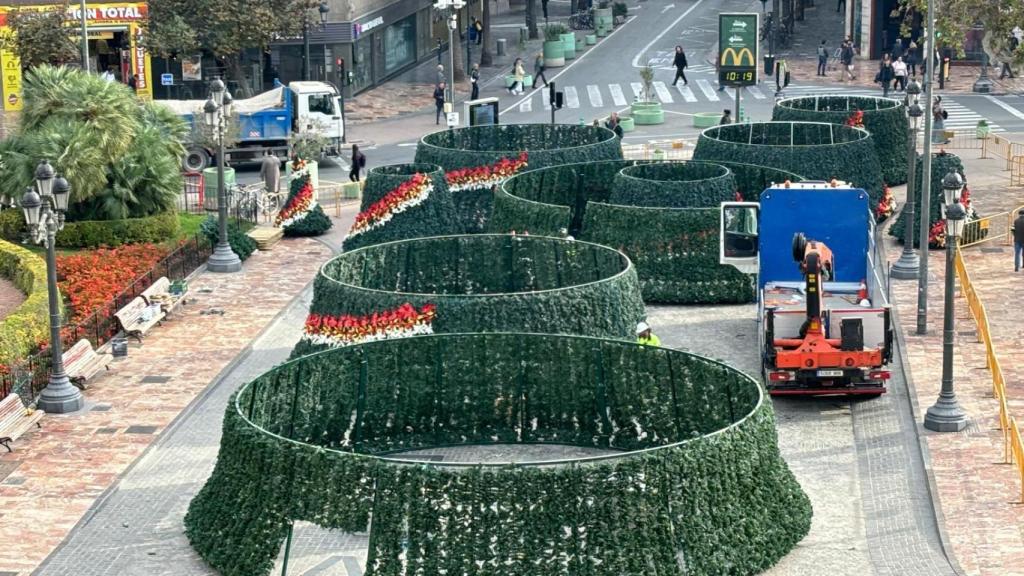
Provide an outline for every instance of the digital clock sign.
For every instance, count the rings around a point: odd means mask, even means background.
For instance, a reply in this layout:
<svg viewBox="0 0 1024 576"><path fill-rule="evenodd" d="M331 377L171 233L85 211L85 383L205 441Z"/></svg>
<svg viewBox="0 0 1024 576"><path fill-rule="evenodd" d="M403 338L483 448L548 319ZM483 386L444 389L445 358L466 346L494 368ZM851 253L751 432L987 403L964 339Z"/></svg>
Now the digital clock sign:
<svg viewBox="0 0 1024 576"><path fill-rule="evenodd" d="M757 85L758 36L759 24L759 13L724 13L719 15L719 54L718 58L719 80L722 85L737 87Z"/></svg>

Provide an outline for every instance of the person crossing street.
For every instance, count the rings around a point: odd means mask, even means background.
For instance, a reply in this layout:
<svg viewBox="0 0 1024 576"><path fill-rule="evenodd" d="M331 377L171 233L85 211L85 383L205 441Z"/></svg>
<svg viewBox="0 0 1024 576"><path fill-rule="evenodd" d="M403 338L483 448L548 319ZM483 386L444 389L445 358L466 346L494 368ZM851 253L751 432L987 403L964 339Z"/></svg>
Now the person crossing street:
<svg viewBox="0 0 1024 576"><path fill-rule="evenodd" d="M544 86L547 87L548 83L544 74L545 70L544 58L543 57L543 52L538 52L535 57L534 64L533 89L537 89L537 82L538 78L544 80Z"/></svg>
<svg viewBox="0 0 1024 576"><path fill-rule="evenodd" d="M688 81L685 74L685 70L688 66L687 58L683 49L679 44L675 48L675 53L673 63L676 69L676 73L672 85L675 86L680 78L684 81L684 85L688 85Z"/></svg>

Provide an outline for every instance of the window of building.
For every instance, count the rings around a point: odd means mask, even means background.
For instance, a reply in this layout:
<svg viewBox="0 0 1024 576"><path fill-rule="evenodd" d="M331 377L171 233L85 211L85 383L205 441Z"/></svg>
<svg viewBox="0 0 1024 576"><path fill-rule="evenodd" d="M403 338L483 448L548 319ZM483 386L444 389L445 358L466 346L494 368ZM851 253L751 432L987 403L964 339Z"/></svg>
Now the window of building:
<svg viewBox="0 0 1024 576"><path fill-rule="evenodd" d="M414 61L416 57L415 51L416 39L416 19L414 14L387 27L384 32L384 73L389 73Z"/></svg>

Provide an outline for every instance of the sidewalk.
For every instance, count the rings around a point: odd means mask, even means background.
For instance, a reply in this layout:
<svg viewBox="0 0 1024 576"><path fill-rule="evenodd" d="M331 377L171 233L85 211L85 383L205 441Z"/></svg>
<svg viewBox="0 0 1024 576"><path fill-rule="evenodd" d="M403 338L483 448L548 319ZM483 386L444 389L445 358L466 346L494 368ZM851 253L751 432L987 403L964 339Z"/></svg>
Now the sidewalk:
<svg viewBox="0 0 1024 576"><path fill-rule="evenodd" d="M86 393L86 408L72 415L46 415L39 430L32 431L13 444L14 453L0 453L0 574L25 576L34 570L63 540L107 489L114 484L161 433L307 285L323 262L332 254L331 248L313 239L288 239L270 251L254 253L238 274L221 275L202 272L190 282L189 304L148 334L141 346L133 341L128 356L115 362L108 373L97 377ZM179 467L184 471L199 454L179 453Z"/></svg>
<svg viewBox="0 0 1024 576"><path fill-rule="evenodd" d="M925 411L937 399L941 378L942 336L945 251L933 250L929 253L928 335L916 336L917 281L892 280L892 301L897 310L906 345L908 369L916 391L915 418L928 449L946 531L955 556L967 574L985 576L1024 575L1024 505L1020 505L1020 480L1013 466L1002 464L1002 434L997 430L998 408L992 397L991 373L985 368L985 347L977 342L975 325L963 297L956 298L956 312L954 381L959 402L971 418L968 427L960 433L933 433L921 427ZM1005 373L1011 414L1024 418L1024 333L1020 329L1018 306L1024 299L1024 275L1013 274L1012 249L996 241L964 249L965 266L987 310L994 343ZM1024 204L1024 189L1009 189L1003 160L979 160L980 150L950 150L962 158L971 187L972 199L980 215L993 214ZM897 260L903 248L887 235L890 262Z"/></svg>

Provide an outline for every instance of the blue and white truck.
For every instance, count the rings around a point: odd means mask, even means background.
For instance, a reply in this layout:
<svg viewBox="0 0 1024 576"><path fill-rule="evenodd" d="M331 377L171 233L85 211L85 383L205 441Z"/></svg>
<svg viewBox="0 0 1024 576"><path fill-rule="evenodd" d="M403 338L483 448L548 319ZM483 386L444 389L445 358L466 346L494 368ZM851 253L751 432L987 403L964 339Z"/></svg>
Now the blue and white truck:
<svg viewBox="0 0 1024 576"><path fill-rule="evenodd" d="M258 161L266 151L272 151L283 160L290 157L292 142L297 135L307 131L316 132L329 142L323 153L334 156L340 156L345 128L338 89L330 83L311 81L295 81L275 88L251 98L233 101L232 109L238 125L236 144L225 150L233 162ZM186 142L187 152L182 167L187 171L198 172L211 165L216 152L196 142ZM203 122L202 110L205 100L157 100L183 118L194 127L196 122Z"/></svg>
<svg viewBox="0 0 1024 576"><path fill-rule="evenodd" d="M878 267L884 262L876 245L874 218L866 191L841 182L817 182L785 183L763 190L758 202L728 202L721 204L720 231L720 263L756 275L762 368L765 385L771 395L882 394L890 374L887 368L893 349L891 310Z"/></svg>

